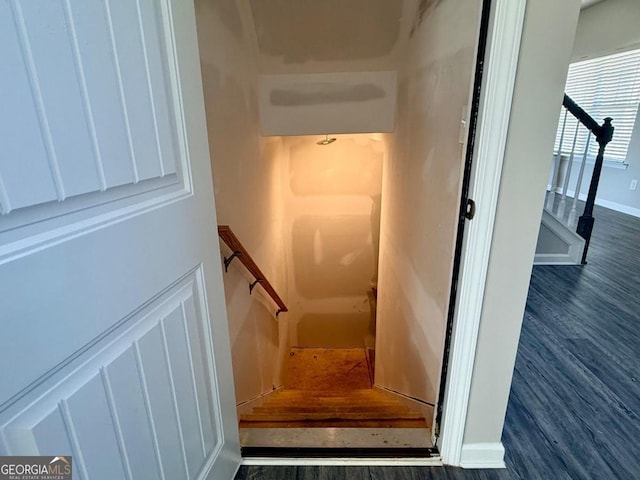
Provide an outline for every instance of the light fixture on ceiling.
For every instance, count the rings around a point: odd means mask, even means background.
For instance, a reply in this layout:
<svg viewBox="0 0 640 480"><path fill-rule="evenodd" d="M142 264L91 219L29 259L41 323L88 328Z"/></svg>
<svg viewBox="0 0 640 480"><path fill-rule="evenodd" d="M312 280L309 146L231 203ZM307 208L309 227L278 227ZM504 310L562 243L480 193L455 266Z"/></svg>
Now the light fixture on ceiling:
<svg viewBox="0 0 640 480"><path fill-rule="evenodd" d="M317 142L316 141L317 145L319 145L323 146L328 145L336 141L338 139L336 138L330 138L329 139L328 134L326 134L324 139Z"/></svg>

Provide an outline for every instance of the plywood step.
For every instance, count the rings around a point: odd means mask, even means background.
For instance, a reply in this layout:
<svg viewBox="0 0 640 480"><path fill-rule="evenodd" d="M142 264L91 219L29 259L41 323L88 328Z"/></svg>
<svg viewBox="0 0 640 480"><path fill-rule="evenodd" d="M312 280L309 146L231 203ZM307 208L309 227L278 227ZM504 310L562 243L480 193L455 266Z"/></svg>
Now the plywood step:
<svg viewBox="0 0 640 480"><path fill-rule="evenodd" d="M374 405L370 406L362 405L347 405L339 406L317 405L301 405L285 406L287 405L278 406L266 405L268 406L256 407L251 412L257 414L269 413L276 414L299 413L312 412L325 413L338 415L343 414L367 413L371 415L386 414L392 414L396 416L402 416L411 412L408 407L395 405Z"/></svg>
<svg viewBox="0 0 640 480"><path fill-rule="evenodd" d="M360 404L351 400L339 400L341 401L329 400L325 401L321 399L308 400L307 402L300 400L292 402L280 399L271 401L269 400L263 402L261 407L255 407L258 408L262 408L266 407L273 408L304 407L327 408L337 408L360 407ZM399 403L388 400L378 400L363 404L365 405L372 406L373 405L381 407L391 407Z"/></svg>
<svg viewBox="0 0 640 480"><path fill-rule="evenodd" d="M421 412L413 411L407 406L391 394L380 390L370 389L368 390L356 390L349 392L340 392L332 391L325 394L316 391L313 395L306 395L305 391L280 390L273 393L264 399L261 405L255 407L249 412L240 416L241 421L251 422L264 421L276 422L337 419L350 420L362 420L369 419L378 420L397 419L416 420L423 419Z"/></svg>
<svg viewBox="0 0 640 480"><path fill-rule="evenodd" d="M279 395L280 391L275 393L265 397L265 401L274 404L280 403L287 404L297 404L301 403L306 404L315 402L316 403L339 405L341 404L354 405L385 404L398 404L398 399L383 393L379 394L375 393L369 396L352 396L348 395L323 397L321 396L293 396Z"/></svg>
<svg viewBox="0 0 640 480"><path fill-rule="evenodd" d="M245 421L278 421L276 422L291 421L320 420L327 420L339 418L344 420L379 419L424 419L423 415L416 413L405 413L369 411L365 412L340 412L339 414L332 412L326 412L310 411L308 412L293 412L277 413L273 412L263 413L253 413L241 415L241 419Z"/></svg>
<svg viewBox="0 0 640 480"><path fill-rule="evenodd" d="M331 390L335 388L353 390L371 388L368 362L365 350L361 348L328 349L324 348L297 348L293 347L290 352L285 380L285 388L312 391L322 391Z"/></svg>
<svg viewBox="0 0 640 480"><path fill-rule="evenodd" d="M422 411L392 393L371 387L368 360L364 349L341 349L293 348L288 359L287 378L284 389L278 390L264 397L249 410L240 414L240 428L321 428L325 427L362 428L420 428L428 430L428 425Z"/></svg>
<svg viewBox="0 0 640 480"><path fill-rule="evenodd" d="M370 388L364 389L358 389L328 390L318 391L314 390L292 389L286 389L278 390L271 395L278 393L278 396L289 398L310 398L314 397L323 398L335 397L364 398L378 397L384 395L392 396L393 395L381 390Z"/></svg>

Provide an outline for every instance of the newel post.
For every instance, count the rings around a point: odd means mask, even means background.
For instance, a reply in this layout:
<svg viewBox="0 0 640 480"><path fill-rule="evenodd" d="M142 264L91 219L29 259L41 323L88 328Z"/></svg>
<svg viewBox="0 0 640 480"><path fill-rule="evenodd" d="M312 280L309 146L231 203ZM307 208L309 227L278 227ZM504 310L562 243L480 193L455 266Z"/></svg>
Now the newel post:
<svg viewBox="0 0 640 480"><path fill-rule="evenodd" d="M595 162L587 199L584 211L579 219L576 231L581 237L585 239L585 244L582 257L582 264L587 264L586 259L594 224L593 211L599 182L604 159L604 154L606 146L612 139L614 130L612 123L612 118L607 117L599 128L596 139L599 145L598 153Z"/></svg>

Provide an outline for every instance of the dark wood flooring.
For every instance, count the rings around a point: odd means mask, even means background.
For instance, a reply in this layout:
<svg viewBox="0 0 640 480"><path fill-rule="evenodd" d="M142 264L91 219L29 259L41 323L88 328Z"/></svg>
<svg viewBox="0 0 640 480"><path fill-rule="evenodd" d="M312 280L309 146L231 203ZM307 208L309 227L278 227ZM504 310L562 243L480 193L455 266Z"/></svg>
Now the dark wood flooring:
<svg viewBox="0 0 640 480"><path fill-rule="evenodd" d="M447 467L241 467L236 480L262 480L309 479L332 480L460 479L464 480L603 479L640 479L640 304L640 219L596 206L596 222L587 266L536 266L533 272L503 437L506 453L507 470L464 470Z"/></svg>

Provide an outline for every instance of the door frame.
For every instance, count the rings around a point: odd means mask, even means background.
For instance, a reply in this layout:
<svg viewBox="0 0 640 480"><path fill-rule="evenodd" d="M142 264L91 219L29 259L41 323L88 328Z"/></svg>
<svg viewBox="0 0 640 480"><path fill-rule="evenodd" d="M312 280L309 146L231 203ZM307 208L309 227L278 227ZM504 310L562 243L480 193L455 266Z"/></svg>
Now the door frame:
<svg viewBox="0 0 640 480"><path fill-rule="evenodd" d="M445 385L441 431L439 446L443 462L450 465L460 465L476 351L496 211L514 87L525 13L526 0L493 0L485 61L485 70L479 108L470 191L468 197L473 199L478 207L474 219L467 224L462 252L457 299L454 313L450 352L448 360L448 374Z"/></svg>
<svg viewBox="0 0 640 480"><path fill-rule="evenodd" d="M496 211L514 87L519 54L520 41L524 22L526 0L491 0L491 14L485 61L483 84L480 101L469 198L473 198L478 207L474 219L467 225L463 245L456 301L445 391L439 448L443 464L460 465L477 342ZM351 459L316 459L312 461L292 458L243 460L243 464L275 465L308 464L345 464L354 465L359 463ZM432 460L379 459L376 464L394 465L405 464L433 465L440 463ZM373 464L367 459L366 465Z"/></svg>
<svg viewBox="0 0 640 480"><path fill-rule="evenodd" d="M473 199L478 206L474 219L467 225L463 245L448 365L448 373L445 386L439 448L442 459L389 459L363 460L348 458L307 459L287 458L271 458L243 459L242 465L436 465L445 464L459 466L461 461L468 406L484 295L484 288L487 273L505 149L522 32L524 21L526 0L491 0L489 32L487 40L483 83L478 113L470 187L468 197ZM498 461L494 468L504 466Z"/></svg>

